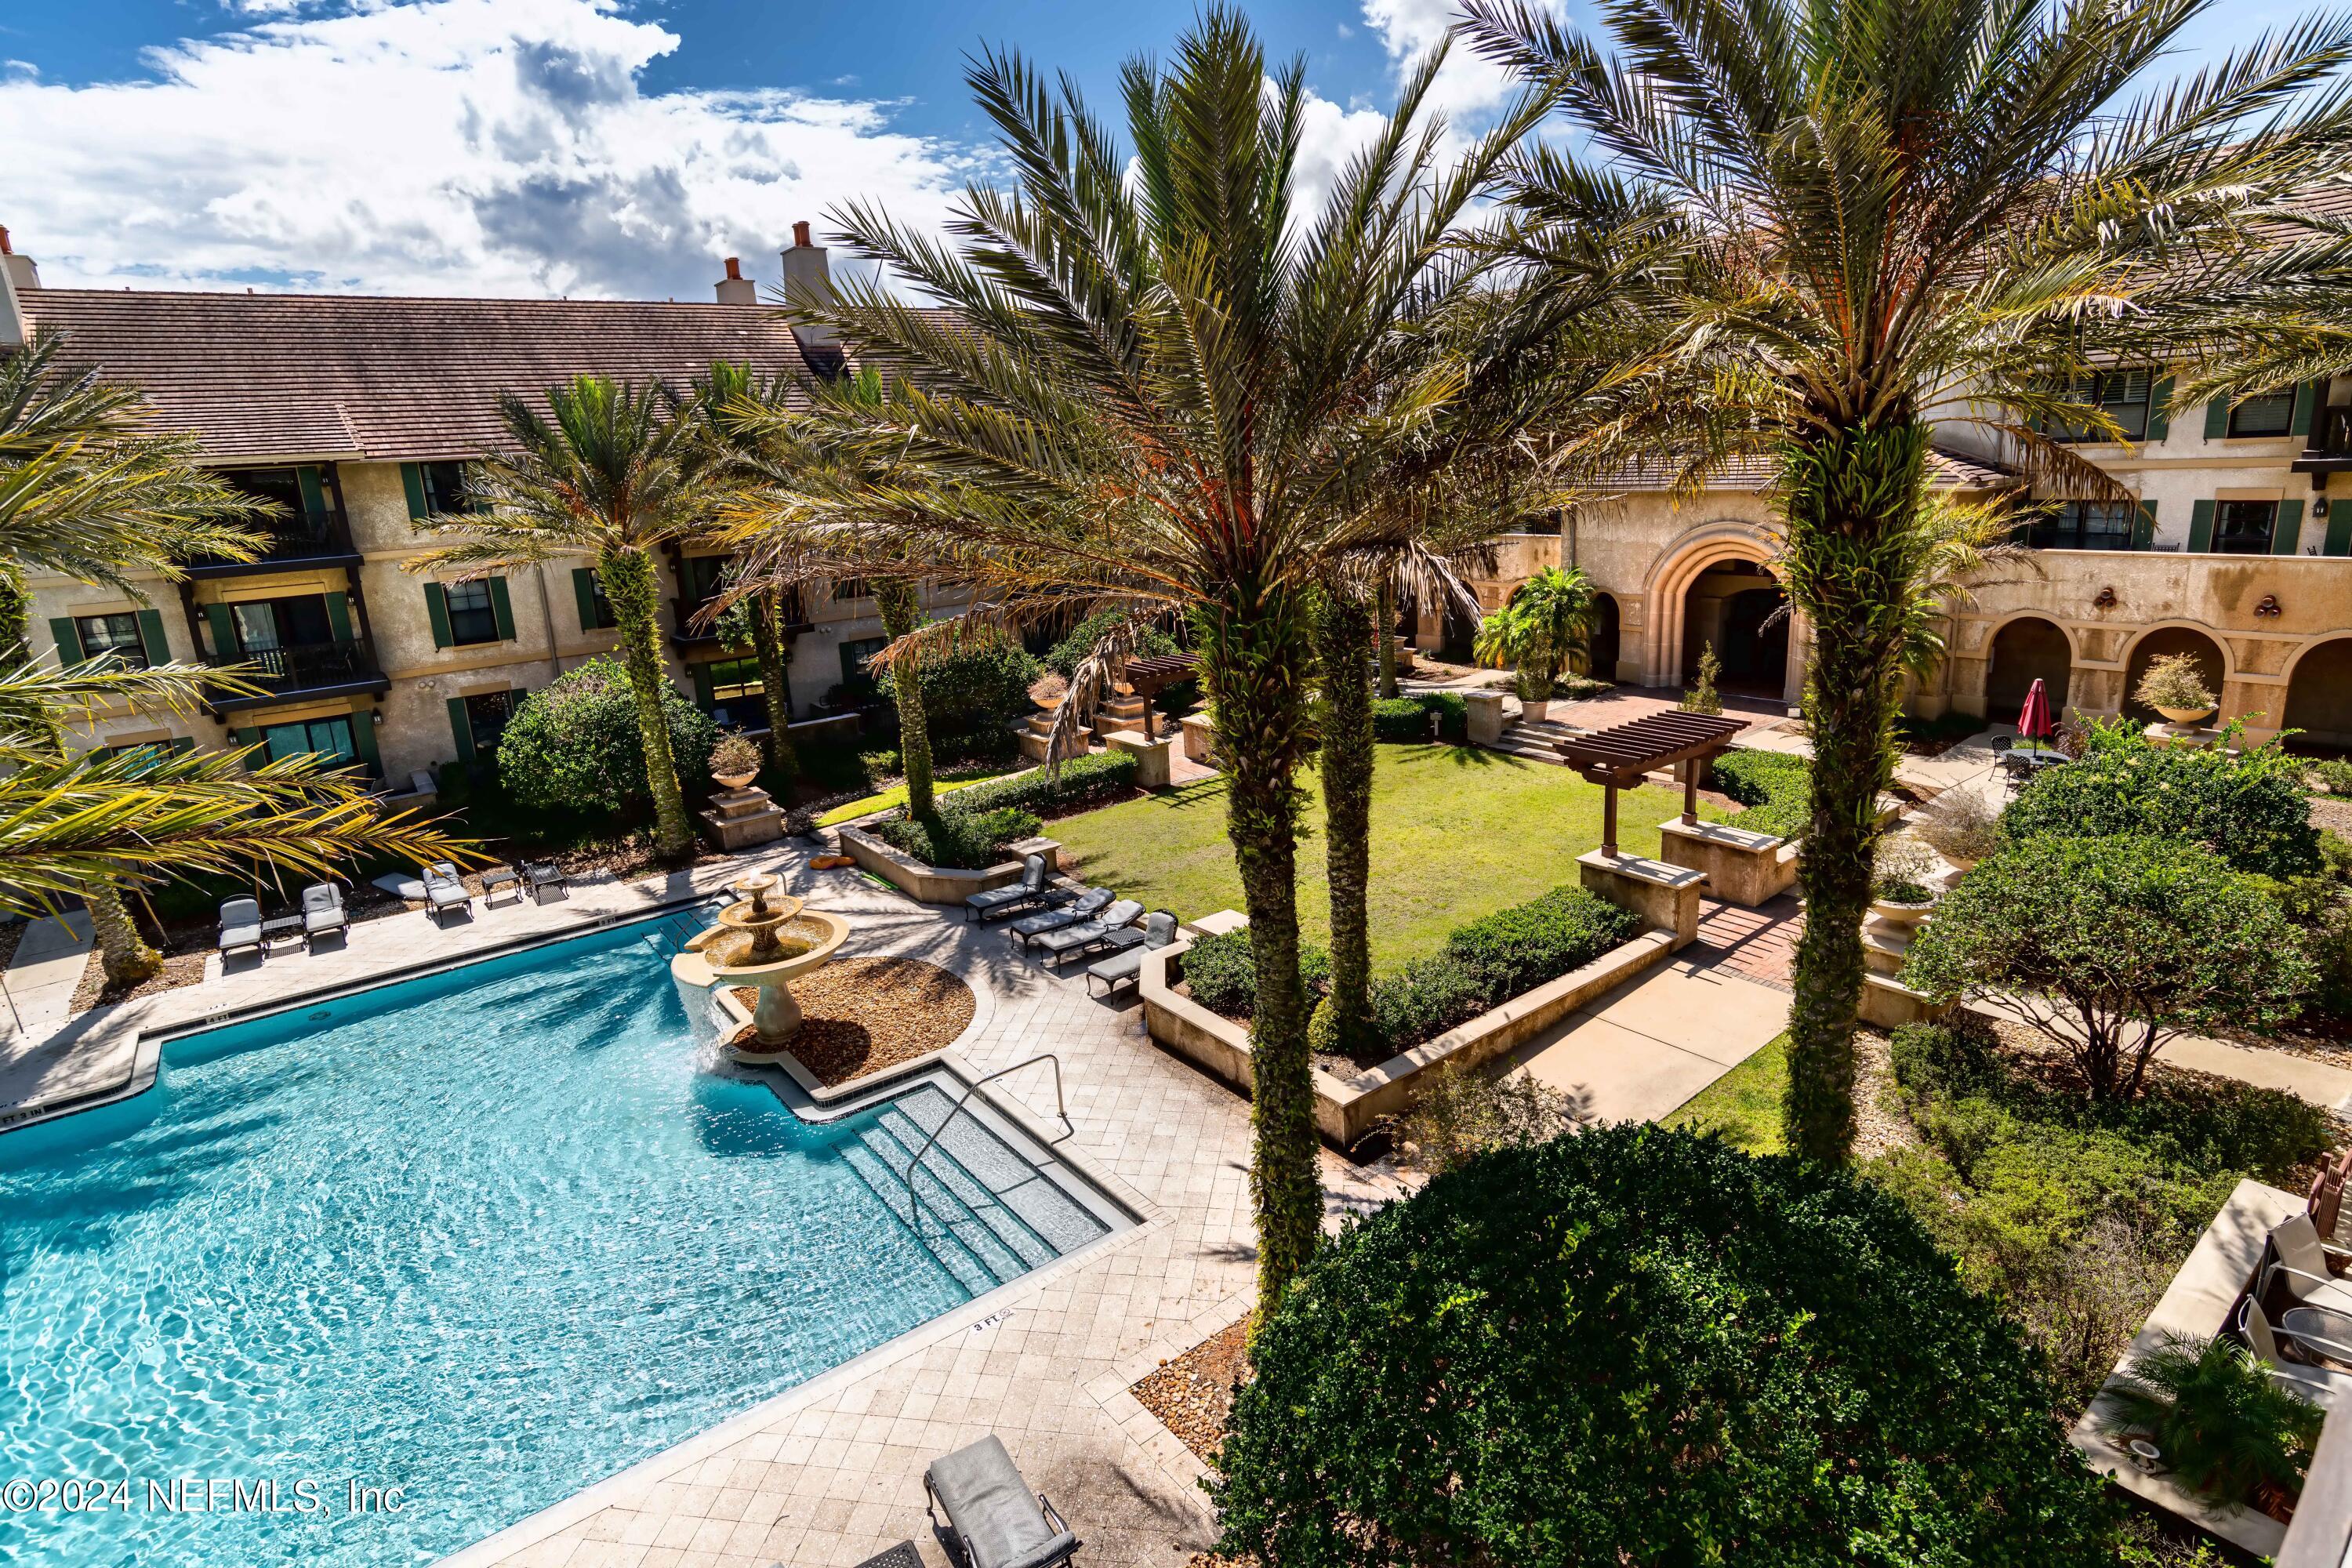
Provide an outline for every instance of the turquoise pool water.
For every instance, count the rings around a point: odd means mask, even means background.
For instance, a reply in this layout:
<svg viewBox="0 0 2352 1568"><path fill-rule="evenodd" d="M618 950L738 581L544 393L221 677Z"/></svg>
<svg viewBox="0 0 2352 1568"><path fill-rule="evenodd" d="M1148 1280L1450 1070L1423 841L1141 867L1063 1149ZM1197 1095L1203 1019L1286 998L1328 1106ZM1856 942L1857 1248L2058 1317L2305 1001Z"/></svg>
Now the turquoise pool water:
<svg viewBox="0 0 2352 1568"><path fill-rule="evenodd" d="M713 1072L644 928L623 928L171 1043L157 1089L123 1106L0 1137L0 1560L15 1568L408 1564L430 1562L926 1321L1105 1228L1050 1190L1035 1226L1009 1225L962 1164L924 1183L933 1201L921 1237L901 1218L890 1153L943 1118L936 1089L826 1127L803 1124L765 1087ZM972 1168L1008 1152L966 1129ZM85 1482L79 1492L31 1497L23 1482Z"/></svg>

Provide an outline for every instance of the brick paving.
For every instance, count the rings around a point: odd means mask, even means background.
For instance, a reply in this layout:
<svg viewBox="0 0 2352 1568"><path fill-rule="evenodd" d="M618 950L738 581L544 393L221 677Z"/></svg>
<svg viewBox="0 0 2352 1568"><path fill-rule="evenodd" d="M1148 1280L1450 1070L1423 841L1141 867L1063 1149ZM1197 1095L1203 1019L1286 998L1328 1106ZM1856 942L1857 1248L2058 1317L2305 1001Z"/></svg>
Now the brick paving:
<svg viewBox="0 0 2352 1568"><path fill-rule="evenodd" d="M1603 729L1679 708L1681 691L1618 687L1601 696L1568 703L1555 703L1549 716L1553 720L1588 730ZM1724 698L1726 715L1746 721L1746 732L1776 724L1786 719L1786 705L1728 695Z"/></svg>
<svg viewBox="0 0 2352 1568"><path fill-rule="evenodd" d="M1754 909L1703 899L1696 942L1681 956L1699 967L1724 967L1750 979L1785 990L1790 987L1796 943L1803 930L1803 906L1793 894L1784 893Z"/></svg>

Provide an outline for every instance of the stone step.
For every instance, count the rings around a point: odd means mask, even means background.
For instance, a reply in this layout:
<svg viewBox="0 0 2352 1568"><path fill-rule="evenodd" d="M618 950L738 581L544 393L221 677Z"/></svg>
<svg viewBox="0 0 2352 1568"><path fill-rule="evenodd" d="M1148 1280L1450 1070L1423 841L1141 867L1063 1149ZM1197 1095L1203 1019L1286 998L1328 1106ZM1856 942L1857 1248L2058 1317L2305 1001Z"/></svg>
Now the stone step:
<svg viewBox="0 0 2352 1568"><path fill-rule="evenodd" d="M1865 923L1861 934L1866 967L1873 973L1891 976L1898 973L1905 963L1910 942L1910 933L1887 922L1874 919Z"/></svg>

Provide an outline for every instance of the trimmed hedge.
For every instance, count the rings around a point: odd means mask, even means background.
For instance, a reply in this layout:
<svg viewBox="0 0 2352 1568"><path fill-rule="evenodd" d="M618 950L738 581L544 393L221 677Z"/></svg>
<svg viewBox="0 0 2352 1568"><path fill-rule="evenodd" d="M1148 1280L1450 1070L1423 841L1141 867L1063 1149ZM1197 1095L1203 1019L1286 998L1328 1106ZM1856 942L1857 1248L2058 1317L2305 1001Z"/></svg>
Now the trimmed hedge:
<svg viewBox="0 0 2352 1568"><path fill-rule="evenodd" d="M1196 1002L1224 1017L1244 1020L1251 1016L1255 1001L1255 976L1254 954L1247 929L1235 931L1197 937L1182 956L1182 975ZM1300 947L1301 977L1309 1001L1328 984L1329 961L1327 950L1303 942Z"/></svg>
<svg viewBox="0 0 2352 1568"><path fill-rule="evenodd" d="M1430 738L1429 715L1433 711L1440 715L1439 739L1449 743L1467 743L1467 706L1465 698L1459 692L1443 691L1375 701L1372 710L1375 740L1394 742L1427 742Z"/></svg>
<svg viewBox="0 0 2352 1568"><path fill-rule="evenodd" d="M2157 836L2206 846L2234 869L2284 879L2321 870L2320 835L2311 823L2304 783L2306 763L2272 742L2231 752L2223 746L2181 747L2153 745L2144 734L2119 724L2095 726L2088 732L2084 753L2067 766L2041 770L2003 814L2000 826L2010 839Z"/></svg>
<svg viewBox="0 0 2352 1568"><path fill-rule="evenodd" d="M1810 822L1810 763L1791 754L1748 749L1734 749L1718 757L1713 764L1714 787L1747 808L1731 818L1731 826L1791 839L1801 837Z"/></svg>
<svg viewBox="0 0 2352 1568"><path fill-rule="evenodd" d="M1062 812L1122 798L1134 788L1136 760L1130 754L1105 752L1069 759L1062 763L1057 774L1045 767L1001 780L974 785L940 799L941 812L982 813L1013 806L1034 813Z"/></svg>
<svg viewBox="0 0 2352 1568"><path fill-rule="evenodd" d="M1559 887L1526 903L1489 914L1454 931L1442 951L1374 980L1370 992L1375 1028L1386 1055L1393 1055L1421 1045L1528 990L1581 967L1640 933L1641 919L1580 888Z"/></svg>
<svg viewBox="0 0 2352 1568"><path fill-rule="evenodd" d="M1042 825L1035 815L1014 807L976 813L945 809L924 820L903 818L887 822L869 829L897 849L929 866L944 868L983 869L1003 858L1006 844L1037 836Z"/></svg>
<svg viewBox="0 0 2352 1568"><path fill-rule="evenodd" d="M926 864L940 868L982 869L1000 860L1006 843L1037 835L1042 827L1040 813L1066 811L1120 798L1133 790L1136 762L1130 754L1098 753L1072 759L1063 764L1056 776L1045 768L965 788L937 798L935 814L927 821L900 817L870 829L898 850Z"/></svg>

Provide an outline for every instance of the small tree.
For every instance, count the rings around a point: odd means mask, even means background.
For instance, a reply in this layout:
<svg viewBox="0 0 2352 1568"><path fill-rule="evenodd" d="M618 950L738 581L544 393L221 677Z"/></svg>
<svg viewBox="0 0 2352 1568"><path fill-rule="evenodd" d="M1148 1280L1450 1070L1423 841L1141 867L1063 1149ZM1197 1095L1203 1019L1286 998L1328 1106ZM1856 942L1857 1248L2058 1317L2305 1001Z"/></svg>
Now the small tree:
<svg viewBox="0 0 2352 1568"><path fill-rule="evenodd" d="M1703 643L1697 665L1696 685L1685 692L1680 702L1681 710L1702 714L1721 714L1724 707L1717 686L1721 671L1721 662L1710 641Z"/></svg>
<svg viewBox="0 0 2352 1568"><path fill-rule="evenodd" d="M502 736L498 754L499 778L518 804L536 811L620 813L648 805L655 800L641 735L637 694L626 668L613 658L598 658L569 672L521 701ZM660 713L677 770L697 782L703 780L719 737L717 724L664 680L658 686Z"/></svg>
<svg viewBox="0 0 2352 1568"><path fill-rule="evenodd" d="M1581 569L1547 567L1518 585L1504 607L1484 617L1474 645L1474 656L1487 666L1517 668L1519 696L1525 700L1549 700L1565 674L1584 665L1599 593Z"/></svg>
<svg viewBox="0 0 2352 1568"><path fill-rule="evenodd" d="M2256 1028L2285 1019L2315 975L2303 942L2273 900L2197 847L2159 837L2039 838L2013 844L1980 865L1948 896L1910 949L1903 980L1939 1001L1998 994L2071 1056L2095 1100L2128 1100L2137 1094L2153 1055L2175 1033L2227 1023Z"/></svg>
<svg viewBox="0 0 2352 1568"><path fill-rule="evenodd" d="M1487 1563L1539 1568L1600 1563L1726 1563L1769 1568L1843 1562L2032 1565L2112 1561L2116 1513L2048 1417L2053 1396L2033 1356L1992 1301L1971 1294L1898 1199L1843 1170L1807 1161L1752 1158L1693 1134L1627 1123L1485 1153L1342 1234L1267 1319L1252 1349L1255 1377L1236 1394L1214 1493L1225 1554L1321 1568Z"/></svg>

